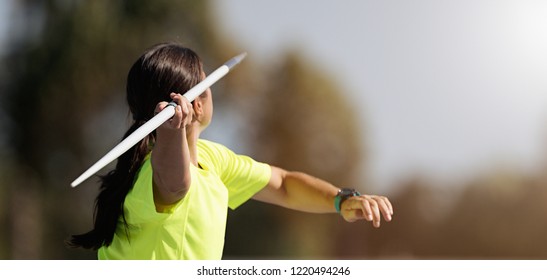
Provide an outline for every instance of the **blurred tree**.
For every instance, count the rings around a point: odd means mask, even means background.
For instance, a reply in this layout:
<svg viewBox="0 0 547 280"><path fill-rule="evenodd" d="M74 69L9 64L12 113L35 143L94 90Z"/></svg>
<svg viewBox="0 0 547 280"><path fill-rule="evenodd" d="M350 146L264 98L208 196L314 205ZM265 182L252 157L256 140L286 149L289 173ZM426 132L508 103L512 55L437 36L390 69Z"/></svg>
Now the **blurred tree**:
<svg viewBox="0 0 547 280"><path fill-rule="evenodd" d="M439 188L421 176L416 175L403 181L398 185L399 193L389 197L395 209L395 214L391 223L383 223L379 231L368 227L367 232L369 241L364 258L385 258L412 259L417 258L436 258L439 253L439 244L442 237L439 233L440 225L452 209L454 193L445 188Z"/></svg>
<svg viewBox="0 0 547 280"><path fill-rule="evenodd" d="M266 86L253 108L253 124L256 128L255 139L253 147L258 158L262 158L275 165L283 166L288 169L305 171L311 174L316 174L324 179L343 185L353 185L363 170L363 144L355 110L346 98L341 87L333 82L333 78L322 71L317 66L309 64L297 51L289 51L280 64L269 73Z"/></svg>
<svg viewBox="0 0 547 280"><path fill-rule="evenodd" d="M544 176L523 176L513 169L501 170L481 176L465 185L448 188L436 185L423 179L413 179L402 183L398 188L401 192L391 197L396 209L395 220L378 231L367 232L369 243L366 258L429 259L545 259L547 255L546 235L547 231L547 223L543 216L547 209L543 202L547 196L547 182Z"/></svg>
<svg viewBox="0 0 547 280"><path fill-rule="evenodd" d="M306 62L298 52L292 51L287 53L277 66L268 72L265 86L260 90L248 109L248 125L252 127L250 145L251 153L258 159L291 170L303 171L334 183L339 186L351 186L363 190L367 183L357 181L363 173L363 145L358 127L354 109L345 98L341 88L324 72ZM233 243L233 247L226 246L226 254L232 257L248 256L263 250L265 245L268 249L267 257L278 258L331 258L336 234L335 222L341 219L338 215L314 215L284 210L271 211L271 206L251 202L247 207L252 210L232 213L228 228L228 237L235 236L244 242L253 242L253 246ZM253 221L254 229L251 233L240 230L239 224L249 220ZM260 235L264 240L257 239L257 231Z"/></svg>
<svg viewBox="0 0 547 280"><path fill-rule="evenodd" d="M546 182L540 178L521 175L514 170L501 170L477 179L466 188L443 223L441 234L444 238L444 246L440 249L442 256L454 256L464 258L508 259L545 259L547 255L547 220L543 217L547 209L544 202L547 195Z"/></svg>

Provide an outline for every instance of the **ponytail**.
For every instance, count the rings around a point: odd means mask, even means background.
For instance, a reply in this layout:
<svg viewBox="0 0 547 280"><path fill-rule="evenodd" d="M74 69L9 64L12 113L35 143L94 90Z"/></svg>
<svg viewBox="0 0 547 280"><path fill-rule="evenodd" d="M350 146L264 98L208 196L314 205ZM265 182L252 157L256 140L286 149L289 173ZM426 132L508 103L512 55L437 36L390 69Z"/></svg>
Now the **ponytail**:
<svg viewBox="0 0 547 280"><path fill-rule="evenodd" d="M123 208L125 198L128 193L132 189L135 177L146 156L155 140L155 131L150 134L118 158L116 168L106 175L101 177L101 182L100 193L97 198L95 203L94 218L94 228L90 231L84 234L78 235L72 235L66 244L73 248L83 248L96 250L103 246L109 246L112 242L118 223L121 217L127 232L127 225ZM145 121L135 121L123 137L124 139L136 130Z"/></svg>

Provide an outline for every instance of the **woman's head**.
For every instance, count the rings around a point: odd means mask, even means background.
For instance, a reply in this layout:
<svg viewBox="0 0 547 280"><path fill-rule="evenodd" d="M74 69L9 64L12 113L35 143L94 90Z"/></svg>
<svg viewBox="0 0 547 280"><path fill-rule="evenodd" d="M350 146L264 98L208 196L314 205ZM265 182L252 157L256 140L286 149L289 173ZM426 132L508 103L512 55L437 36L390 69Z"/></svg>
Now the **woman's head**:
<svg viewBox="0 0 547 280"><path fill-rule="evenodd" d="M134 64L129 72L127 80L127 100L134 119L138 122L144 122L152 117L157 103L170 100L169 94L173 92L182 94L200 82L203 78L203 68L202 63L199 57L194 51L176 44L170 43L165 43L154 46L142 55Z"/></svg>

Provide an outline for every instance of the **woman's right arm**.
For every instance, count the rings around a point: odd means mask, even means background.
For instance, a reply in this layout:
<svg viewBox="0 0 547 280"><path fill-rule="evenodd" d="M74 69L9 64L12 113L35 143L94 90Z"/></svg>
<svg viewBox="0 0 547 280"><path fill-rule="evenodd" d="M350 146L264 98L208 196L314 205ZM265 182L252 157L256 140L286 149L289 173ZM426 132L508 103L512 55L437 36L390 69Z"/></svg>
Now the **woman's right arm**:
<svg viewBox="0 0 547 280"><path fill-rule="evenodd" d="M171 94L171 97L177 104L173 118L167 121L156 130L156 141L151 158L153 173L154 201L162 205L170 205L182 199L188 191L191 183L190 168L190 154L186 134L186 127L192 120L192 105L187 99L178 94ZM156 107L155 112L159 112L167 106L168 102L160 102Z"/></svg>

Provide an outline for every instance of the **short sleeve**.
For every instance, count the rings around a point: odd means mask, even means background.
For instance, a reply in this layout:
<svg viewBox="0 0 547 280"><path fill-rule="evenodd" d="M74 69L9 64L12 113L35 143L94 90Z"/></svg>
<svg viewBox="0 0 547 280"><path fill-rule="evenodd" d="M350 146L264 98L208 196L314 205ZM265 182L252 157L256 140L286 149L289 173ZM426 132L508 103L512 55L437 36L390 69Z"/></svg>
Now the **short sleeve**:
<svg viewBox="0 0 547 280"><path fill-rule="evenodd" d="M248 200L268 184L271 176L271 167L267 164L256 161L249 156L239 155L222 145L210 142L205 142L211 155L210 159L213 163L216 171L222 181L228 190L229 196L228 206L233 210Z"/></svg>
<svg viewBox="0 0 547 280"><path fill-rule="evenodd" d="M255 161L250 157L234 154L234 157L230 159L230 164L228 170L223 174L222 179L226 186L229 192L229 207L235 209L249 199L268 184L271 176L271 169L269 165Z"/></svg>

